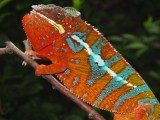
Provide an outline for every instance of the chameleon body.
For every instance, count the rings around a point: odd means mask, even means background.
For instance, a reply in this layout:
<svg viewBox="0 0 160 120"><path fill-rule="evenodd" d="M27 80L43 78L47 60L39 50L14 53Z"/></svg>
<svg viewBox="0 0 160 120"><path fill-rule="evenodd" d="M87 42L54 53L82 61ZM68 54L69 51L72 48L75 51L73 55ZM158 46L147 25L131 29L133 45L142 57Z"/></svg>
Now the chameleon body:
<svg viewBox="0 0 160 120"><path fill-rule="evenodd" d="M45 60L49 60L53 63L49 65L39 65L35 72L36 75L49 74L56 74L57 76L69 90L88 103L94 106L104 110L108 110L114 112L114 120L119 120L123 119L128 120L160 120L160 105L158 101L150 89L144 81L140 76L111 45L102 34L98 32L95 28L91 26L81 19L80 12L73 8L69 7L64 8L51 4L47 5L32 5L33 10L28 14L24 16L22 21L25 32L33 48L33 51L27 51L29 55L33 55Z"/></svg>

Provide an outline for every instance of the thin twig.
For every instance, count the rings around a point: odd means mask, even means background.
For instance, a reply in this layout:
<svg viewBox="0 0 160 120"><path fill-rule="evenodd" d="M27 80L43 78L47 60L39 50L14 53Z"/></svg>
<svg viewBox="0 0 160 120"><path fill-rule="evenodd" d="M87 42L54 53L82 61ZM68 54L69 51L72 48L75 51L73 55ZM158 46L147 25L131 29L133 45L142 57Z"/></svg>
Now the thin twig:
<svg viewBox="0 0 160 120"><path fill-rule="evenodd" d="M47 81L51 83L51 85L59 91L70 99L74 102L82 109L87 113L89 118L93 120L105 120L105 118L103 117L93 109L87 104L81 100L79 99L65 87L59 82L58 81L58 80L51 75L42 75L43 78L47 80ZM11 51L15 53L30 65L35 69L37 68L38 64L30 57L22 52L22 51L15 46L12 42L8 41L7 40L6 45L8 47L0 49L0 53L2 53L1 50L6 52L4 53L6 53ZM8 50L3 50L6 49Z"/></svg>

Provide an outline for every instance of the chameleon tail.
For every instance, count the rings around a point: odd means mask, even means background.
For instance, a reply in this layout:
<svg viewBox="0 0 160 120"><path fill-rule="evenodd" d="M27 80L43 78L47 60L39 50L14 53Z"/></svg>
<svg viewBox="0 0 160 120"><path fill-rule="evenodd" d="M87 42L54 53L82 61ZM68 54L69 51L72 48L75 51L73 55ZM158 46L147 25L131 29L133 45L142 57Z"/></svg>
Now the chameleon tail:
<svg viewBox="0 0 160 120"><path fill-rule="evenodd" d="M152 108L153 106L147 103L144 103L144 104L133 112L129 114L126 114L114 113L114 120L160 120L160 104L156 104L154 105L154 109Z"/></svg>

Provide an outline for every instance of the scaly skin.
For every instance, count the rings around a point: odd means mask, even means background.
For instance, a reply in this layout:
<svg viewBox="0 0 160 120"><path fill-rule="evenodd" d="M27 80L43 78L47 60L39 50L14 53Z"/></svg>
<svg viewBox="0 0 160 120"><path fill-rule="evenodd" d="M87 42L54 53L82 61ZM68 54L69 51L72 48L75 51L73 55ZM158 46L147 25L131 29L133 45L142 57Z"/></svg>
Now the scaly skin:
<svg viewBox="0 0 160 120"><path fill-rule="evenodd" d="M45 60L49 60L53 63L49 65L39 65L34 73L38 76L44 74L56 74L59 79L64 83L64 85L80 98L92 105L101 109L108 110L114 112L114 120L160 120L160 105L158 101L150 89L139 75L111 45L95 28L89 25L81 19L80 12L79 12L73 8L67 7L64 8L52 4L48 5L37 5L32 6L33 9L30 14L25 15L23 19L23 26L26 34L33 48L33 51L27 51L28 54L38 57Z"/></svg>

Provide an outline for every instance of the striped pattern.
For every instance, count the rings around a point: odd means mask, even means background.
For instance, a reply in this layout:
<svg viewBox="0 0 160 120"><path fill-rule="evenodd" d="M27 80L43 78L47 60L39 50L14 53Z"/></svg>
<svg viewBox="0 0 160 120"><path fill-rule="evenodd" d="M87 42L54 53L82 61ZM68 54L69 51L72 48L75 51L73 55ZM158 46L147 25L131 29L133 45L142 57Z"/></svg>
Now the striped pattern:
<svg viewBox="0 0 160 120"><path fill-rule="evenodd" d="M101 109L110 110L114 112L123 113L128 113L132 112L140 106L141 106L139 100L144 99L156 99L152 92L143 80L139 75L125 60L110 44L101 34L92 27L89 26L85 23L79 22L77 28L77 30L73 30L73 35L72 33L70 39L74 44L70 44L68 41L67 43L70 47L70 48L73 53L70 57L70 59L79 59L79 64L76 64L70 61L68 67L71 71L71 75L70 73L67 77L65 74L60 74L66 77L67 81L64 81L61 79L66 86L74 93L87 102ZM81 46L81 49L74 50L73 47L75 48L77 45ZM76 34L75 36L75 31L87 36L86 37ZM158 101L154 103L150 102L146 102L152 104L154 110L154 104L159 104Z"/></svg>

